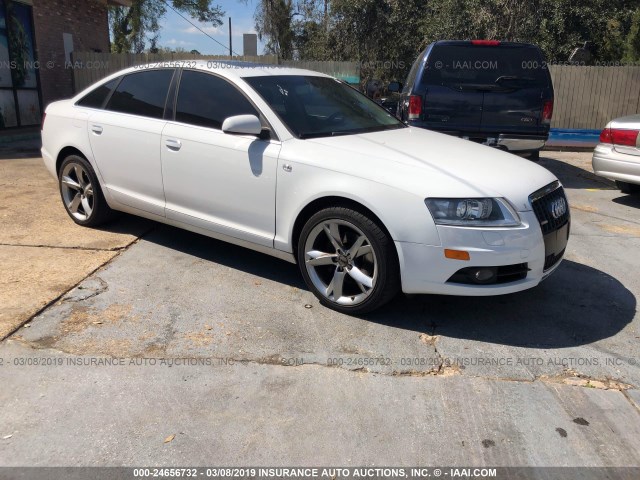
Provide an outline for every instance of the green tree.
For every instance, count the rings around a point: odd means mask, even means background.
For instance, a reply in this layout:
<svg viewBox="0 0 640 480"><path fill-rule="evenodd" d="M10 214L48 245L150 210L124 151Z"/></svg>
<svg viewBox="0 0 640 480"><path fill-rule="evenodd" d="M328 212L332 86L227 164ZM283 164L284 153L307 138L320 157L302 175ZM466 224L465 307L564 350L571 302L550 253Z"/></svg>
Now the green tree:
<svg viewBox="0 0 640 480"><path fill-rule="evenodd" d="M572 0L530 0L525 2L518 0L439 0L428 3L427 13L423 18L421 30L425 44L440 39L467 39L480 38L530 42L540 45L550 61L566 61L575 48L589 42L592 48L593 60L621 60L625 50L625 39L629 31L633 12L637 7L637 0L583 0L579 3Z"/></svg>
<svg viewBox="0 0 640 480"><path fill-rule="evenodd" d="M129 52L141 53L145 50L147 41L150 43L150 52L158 51L157 43L159 38L159 21L166 13L168 5L177 11L188 15L201 22L206 22L216 26L222 25L222 19L224 12L221 7L213 3L213 0L172 0L168 2L164 0L133 0L132 5L128 7L115 6L109 7L109 18L111 33L111 50L116 53Z"/></svg>
<svg viewBox="0 0 640 480"><path fill-rule="evenodd" d="M336 57L333 51L334 46L331 41L330 30L331 15L329 13L329 0L300 0L297 5L297 10L293 16L292 22L294 38L294 54L298 60L329 60Z"/></svg>
<svg viewBox="0 0 640 480"><path fill-rule="evenodd" d="M336 48L340 60L355 60L361 62L361 77L364 82L371 79L389 80L404 77L423 45L419 33L419 20L425 13L424 2L419 0L333 0L330 5L331 22L329 43Z"/></svg>
<svg viewBox="0 0 640 480"><path fill-rule="evenodd" d="M354 0L296 0L261 0L256 11L256 25L261 37L267 39L267 51L278 54L285 59L294 57L305 60L348 60L362 62L361 75L364 80L375 78L383 79L403 78L420 51L433 41L444 39L492 39L535 43L541 47L549 61L567 61L573 50L589 42L592 61L614 61L640 59L640 10L637 0L500 0Z"/></svg>
<svg viewBox="0 0 640 480"><path fill-rule="evenodd" d="M628 61L640 61L640 7L638 7L633 15L628 35L626 41L625 55L624 59Z"/></svg>
<svg viewBox="0 0 640 480"><path fill-rule="evenodd" d="M280 58L287 60L293 58L294 48L294 35L292 21L294 15L293 4L292 0L261 0L258 4L255 15L255 25L259 40L266 39L265 49L267 53L274 54Z"/></svg>

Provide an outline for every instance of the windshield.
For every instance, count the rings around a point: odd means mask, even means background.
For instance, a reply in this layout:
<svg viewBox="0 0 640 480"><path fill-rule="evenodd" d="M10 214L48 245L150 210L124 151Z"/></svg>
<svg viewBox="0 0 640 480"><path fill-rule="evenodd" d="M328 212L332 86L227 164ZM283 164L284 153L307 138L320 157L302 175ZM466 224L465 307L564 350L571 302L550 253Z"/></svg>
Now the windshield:
<svg viewBox="0 0 640 480"><path fill-rule="evenodd" d="M313 76L282 76L245 77L244 80L256 90L286 125L292 133L300 138L310 138L352 134L401 128L405 125L383 108L354 89L332 78Z"/></svg>
<svg viewBox="0 0 640 480"><path fill-rule="evenodd" d="M480 85L502 87L523 86L547 86L548 76L546 65L538 49L531 47L482 47L470 45L436 45L428 58L422 83L454 87L463 87L467 85Z"/></svg>

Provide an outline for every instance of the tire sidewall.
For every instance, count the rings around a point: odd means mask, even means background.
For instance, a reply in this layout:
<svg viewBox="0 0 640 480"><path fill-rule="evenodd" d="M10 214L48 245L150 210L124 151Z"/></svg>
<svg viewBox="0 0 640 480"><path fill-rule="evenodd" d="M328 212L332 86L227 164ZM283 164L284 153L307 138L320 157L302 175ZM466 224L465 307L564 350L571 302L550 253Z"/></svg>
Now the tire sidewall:
<svg viewBox="0 0 640 480"><path fill-rule="evenodd" d="M358 215L362 215L375 224L384 233L380 225L362 213L345 207L331 207L322 210L313 215L305 224L299 236L297 247L297 259L300 271L308 287L321 303L331 309L344 313L354 315L366 313L378 307L385 295L385 290L387 285L389 269L394 267L392 262L396 261L383 246L368 224L362 221ZM359 304L352 306L341 305L331 301L318 292L310 278L305 265L306 259L305 245L308 237L312 230L320 223L332 219L342 220L351 223L361 230L366 236L374 251L377 263L377 274L376 283L373 290L366 300ZM347 212L354 212L355 217Z"/></svg>
<svg viewBox="0 0 640 480"><path fill-rule="evenodd" d="M77 155L70 155L63 160L58 173L58 184L60 196L65 210L71 219L77 224L83 226L90 226L96 223L96 219L100 218L102 211L106 205L97 177L93 168L87 160ZM69 211L66 205L62 191L62 173L67 165L71 163L79 164L86 170L87 174L90 178L94 193L94 203L91 215L85 220L79 220Z"/></svg>

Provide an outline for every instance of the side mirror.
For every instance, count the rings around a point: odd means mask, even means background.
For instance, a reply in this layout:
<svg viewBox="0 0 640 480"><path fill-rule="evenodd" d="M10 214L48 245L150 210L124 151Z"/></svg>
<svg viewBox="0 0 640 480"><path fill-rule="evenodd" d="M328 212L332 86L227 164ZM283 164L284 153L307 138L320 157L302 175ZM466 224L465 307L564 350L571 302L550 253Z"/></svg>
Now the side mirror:
<svg viewBox="0 0 640 480"><path fill-rule="evenodd" d="M389 92L396 93L401 91L403 86L400 82L395 81L389 83L387 89Z"/></svg>
<svg viewBox="0 0 640 480"><path fill-rule="evenodd" d="M260 120L254 115L237 115L225 119L222 125L222 131L226 133L233 134L260 135L262 131L262 126Z"/></svg>

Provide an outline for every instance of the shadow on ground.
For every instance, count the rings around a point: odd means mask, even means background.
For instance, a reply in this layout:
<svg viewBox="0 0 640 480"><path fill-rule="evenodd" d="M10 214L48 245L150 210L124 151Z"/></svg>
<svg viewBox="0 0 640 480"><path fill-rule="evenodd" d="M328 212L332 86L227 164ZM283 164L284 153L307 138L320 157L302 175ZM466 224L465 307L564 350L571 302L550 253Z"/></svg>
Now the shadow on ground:
<svg viewBox="0 0 640 480"><path fill-rule="evenodd" d="M409 297L400 296L384 309L369 316L368 320L422 332L426 319L431 329L429 333L443 336L505 345L540 348L559 348L583 345L614 336L633 320L636 312L636 300L633 294L615 278L598 270L566 259L555 273L535 288L515 294L492 297L455 297L428 295Z"/></svg>
<svg viewBox="0 0 640 480"><path fill-rule="evenodd" d="M592 171L583 169L563 161L550 158L544 156L544 151L542 154L539 165L551 171L562 183L564 187L575 189L587 189L592 188L616 190L615 183L607 179L595 175Z"/></svg>
<svg viewBox="0 0 640 480"><path fill-rule="evenodd" d="M640 209L640 194L635 194L627 195L623 194L622 196L612 199L613 202L621 205Z"/></svg>
<svg viewBox="0 0 640 480"><path fill-rule="evenodd" d="M603 272L566 259L555 273L534 289L510 295L491 297L461 297L430 295L406 296L400 295L392 302L378 311L365 316L363 320L418 332L505 345L541 348L560 348L589 344L615 335L634 319L636 308L636 297L616 279ZM296 265L262 254L173 227L158 226L145 240L212 262L301 289L307 290Z"/></svg>

